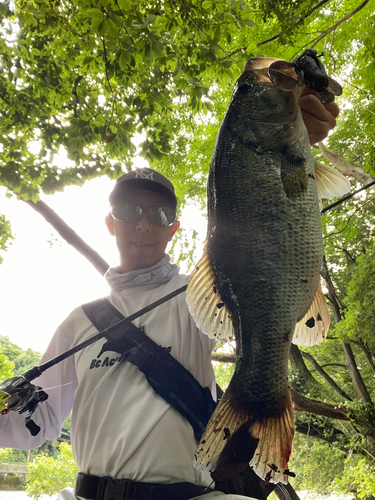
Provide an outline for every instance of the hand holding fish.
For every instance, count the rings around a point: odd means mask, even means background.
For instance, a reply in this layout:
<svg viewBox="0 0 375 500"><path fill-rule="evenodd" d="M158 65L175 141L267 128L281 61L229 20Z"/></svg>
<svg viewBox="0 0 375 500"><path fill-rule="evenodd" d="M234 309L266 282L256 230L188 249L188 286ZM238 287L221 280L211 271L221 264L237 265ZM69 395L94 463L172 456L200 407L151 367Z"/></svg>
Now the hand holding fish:
<svg viewBox="0 0 375 500"><path fill-rule="evenodd" d="M321 101L321 95L317 92L310 89L306 86L298 101L302 114L303 119L309 136L310 144L314 144L323 140L328 136L329 131L335 127L336 123L336 118L339 113L339 106L334 102L324 105Z"/></svg>

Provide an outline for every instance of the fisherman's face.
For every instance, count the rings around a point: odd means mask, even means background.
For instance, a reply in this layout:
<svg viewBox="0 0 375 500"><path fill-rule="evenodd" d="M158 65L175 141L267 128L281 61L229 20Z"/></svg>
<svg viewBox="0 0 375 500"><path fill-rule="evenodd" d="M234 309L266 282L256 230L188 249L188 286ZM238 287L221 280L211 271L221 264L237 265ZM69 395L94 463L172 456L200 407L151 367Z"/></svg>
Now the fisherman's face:
<svg viewBox="0 0 375 500"><path fill-rule="evenodd" d="M180 225L179 221L174 222L171 226L158 226L151 223L144 214L140 221L136 223L127 223L116 220L111 215L107 215L106 220L106 224L111 235L115 236L120 256L120 263L119 272L124 273L136 270L150 267L158 262L164 257L167 244L173 237ZM155 207L170 206L170 203L159 193L153 191L134 189L126 198L126 202L138 205L142 207Z"/></svg>

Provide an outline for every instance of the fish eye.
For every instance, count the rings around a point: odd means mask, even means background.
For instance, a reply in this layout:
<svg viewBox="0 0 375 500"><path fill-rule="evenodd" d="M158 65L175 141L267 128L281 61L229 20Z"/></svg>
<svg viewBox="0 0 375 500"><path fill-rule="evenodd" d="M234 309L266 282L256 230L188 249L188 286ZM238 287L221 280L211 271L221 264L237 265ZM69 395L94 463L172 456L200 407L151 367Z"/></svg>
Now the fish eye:
<svg viewBox="0 0 375 500"><path fill-rule="evenodd" d="M245 82L240 85L239 84L238 91L242 93L243 93L247 92L250 88L250 84L247 82Z"/></svg>

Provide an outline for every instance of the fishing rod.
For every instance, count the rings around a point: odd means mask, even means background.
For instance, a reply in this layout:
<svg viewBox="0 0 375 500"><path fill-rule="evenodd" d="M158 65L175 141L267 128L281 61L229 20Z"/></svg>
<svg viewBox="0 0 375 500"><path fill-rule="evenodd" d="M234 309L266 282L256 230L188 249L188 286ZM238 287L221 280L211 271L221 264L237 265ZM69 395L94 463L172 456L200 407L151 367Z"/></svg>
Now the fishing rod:
<svg viewBox="0 0 375 500"><path fill-rule="evenodd" d="M181 287L127 317L122 319L91 337L85 341L44 363L34 367L20 375L6 380L0 384L0 414L7 414L11 409L20 413L29 412L25 420L25 425L33 436L37 435L41 428L30 419L39 403L46 400L49 396L41 388L29 383L48 369L96 342L121 327L122 327L169 300L187 290L187 284Z"/></svg>
<svg viewBox="0 0 375 500"><path fill-rule="evenodd" d="M373 185L375 184L375 180L357 190L341 198L337 201L329 205L322 210L320 211L321 215L322 215L329 210L337 206L347 200L351 198L358 193L367 189Z"/></svg>
<svg viewBox="0 0 375 500"><path fill-rule="evenodd" d="M31 381L38 377L46 370L94 343L116 330L121 326L122 327L162 304L168 301L174 297L182 293L187 289L187 285L184 285L169 294L141 309L126 318L124 318L113 324L92 337L72 348L41 365L34 367L23 374L22 375L26 380Z"/></svg>

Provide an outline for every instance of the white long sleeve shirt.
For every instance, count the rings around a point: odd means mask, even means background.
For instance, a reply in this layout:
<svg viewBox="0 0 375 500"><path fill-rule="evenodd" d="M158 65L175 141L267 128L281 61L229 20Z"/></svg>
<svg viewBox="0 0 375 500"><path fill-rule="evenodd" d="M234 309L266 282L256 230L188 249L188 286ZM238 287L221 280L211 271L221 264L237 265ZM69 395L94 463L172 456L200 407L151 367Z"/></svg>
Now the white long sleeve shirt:
<svg viewBox="0 0 375 500"><path fill-rule="evenodd" d="M42 428L37 437L32 437L24 425L24 416L13 412L5 416L0 416L0 446L27 449L37 447L47 439L55 439L60 433L62 425L73 407L71 434L74 457L80 471L88 474L148 482L171 483L185 481L200 485L208 485L212 481L208 473L195 470L192 465L196 443L191 425L180 414L153 391L143 374L132 364L119 360L119 354L107 351L97 358L105 339L97 342L44 372L34 383L45 389L50 398L39 406L32 419ZM145 333L159 345L164 347L205 387L209 387L216 397L214 375L211 363L211 353L214 347L214 341L209 339L197 329L188 311L183 293L135 320L134 325L144 328ZM182 286L188 282L188 278L178 274L178 267L170 264L168 256L151 268L121 275L111 268L106 276L112 290L108 298L113 305L126 317ZM81 307L77 307L58 328L41 362L43 363L95 335L97 331L86 316Z"/></svg>

